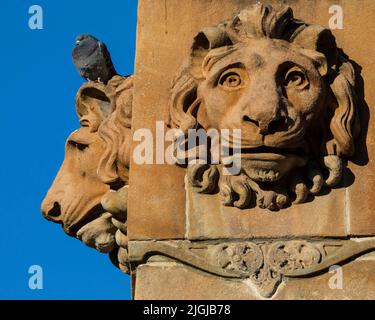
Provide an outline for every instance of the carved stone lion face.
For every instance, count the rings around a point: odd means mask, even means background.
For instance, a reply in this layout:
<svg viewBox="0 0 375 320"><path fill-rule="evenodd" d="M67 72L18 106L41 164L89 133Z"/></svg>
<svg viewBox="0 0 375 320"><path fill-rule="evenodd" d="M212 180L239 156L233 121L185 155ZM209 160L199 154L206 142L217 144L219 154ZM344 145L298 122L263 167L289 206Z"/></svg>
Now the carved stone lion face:
<svg viewBox="0 0 375 320"><path fill-rule="evenodd" d="M97 174L97 169L104 150L104 144L98 133L98 129L105 117L105 108L110 109L110 104L105 95L99 97L83 95L82 104L78 109L86 109L80 115L80 123L82 127L75 131L68 137L65 148L65 158L61 167L55 179L42 204L42 210L43 214L47 219L62 224L65 231L69 234L75 236L80 227L89 221L99 216L104 211L100 204L101 197L106 193L109 187L100 180ZM90 87L91 93L99 93L102 92ZM80 92L86 90L82 88Z"/></svg>
<svg viewBox="0 0 375 320"><path fill-rule="evenodd" d="M97 176L97 169L101 155L103 152L103 142L99 138L97 132L90 132L90 127L83 127L72 133L67 140L65 150L65 159L55 179L42 204L42 211L44 216L48 219L63 225L65 232L71 235L75 235L79 228L84 224L87 217L93 218L99 216L103 211L100 202L101 198L110 187L104 184Z"/></svg>
<svg viewBox="0 0 375 320"><path fill-rule="evenodd" d="M65 231L72 236L78 236L84 240L86 236L78 230L84 230L88 235L90 231L87 226L99 217L103 217L104 209L101 204L104 195L112 188L117 189L127 183L127 177L130 141L130 124L132 92L128 89L132 87L132 78L125 79L117 77L109 82L107 86L99 83L91 83L83 85L77 94L76 103L77 112L80 119L81 128L73 132L67 140L65 150L65 159L55 179L42 204L42 213L49 220L62 224ZM94 244L101 252L113 247L115 227L110 223L112 217L107 217L101 222L102 235L95 234L104 242ZM87 239L88 244L94 239Z"/></svg>
<svg viewBox="0 0 375 320"><path fill-rule="evenodd" d="M210 66L204 65L203 70L206 78L198 84L197 97L201 102L197 115L197 122L207 129L241 129L242 167L250 178L261 181L274 181L279 179L296 166L302 166L306 164L308 147L305 137L306 133L322 112L326 98L326 92L325 83L320 73L319 68L326 70L321 64L325 62L323 55L315 55L307 50L303 50L282 40L262 39L251 39L232 48L226 55L216 62L207 62ZM215 59L216 54L222 55L221 48L210 52L206 59ZM230 140L229 145L235 144Z"/></svg>
<svg viewBox="0 0 375 320"><path fill-rule="evenodd" d="M354 69L337 48L335 39L330 31L319 26L306 24L293 18L292 10L287 6L278 10L262 4L256 4L233 18L214 27L205 28L194 37L188 66L179 76L173 86L170 107L171 126L182 130L186 133L192 128L241 130L241 173L234 177L222 177L219 184L225 205L246 207L255 193L259 206L274 210L280 209L291 199L297 203L304 202L309 194L318 194L324 184L331 187L340 182L343 168L342 157L352 155L354 151L353 139L357 132L355 80ZM212 172L232 161L228 155L216 168L204 166L207 170L188 169L189 180L199 192L205 192L217 183L211 180L218 176ZM221 142L233 147L235 143L233 134L221 136ZM212 173L204 174L208 169Z"/></svg>

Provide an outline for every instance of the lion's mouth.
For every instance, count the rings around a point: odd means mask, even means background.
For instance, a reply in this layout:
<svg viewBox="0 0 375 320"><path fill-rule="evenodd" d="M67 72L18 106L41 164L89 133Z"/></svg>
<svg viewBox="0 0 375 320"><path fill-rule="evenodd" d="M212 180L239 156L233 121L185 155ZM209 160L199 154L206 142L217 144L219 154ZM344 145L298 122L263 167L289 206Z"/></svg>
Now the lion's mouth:
<svg viewBox="0 0 375 320"><path fill-rule="evenodd" d="M307 152L302 148L277 148L273 147L261 146L261 147L241 149L241 158L245 159L266 160L272 160L283 159L287 157L292 156L305 157Z"/></svg>
<svg viewBox="0 0 375 320"><path fill-rule="evenodd" d="M87 211L85 215L77 221L76 221L72 224L68 225L64 224L63 228L66 233L70 235L75 236L79 229L80 229L85 225L90 222L96 219L104 213L105 211L101 204L97 203Z"/></svg>
<svg viewBox="0 0 375 320"><path fill-rule="evenodd" d="M222 158L222 162L224 166L229 167L240 168L251 178L256 181L270 182L278 180L295 167L304 166L307 162L308 157L304 148L278 148L262 146L263 147L247 148L241 149L239 153L232 150L233 154Z"/></svg>
<svg viewBox="0 0 375 320"><path fill-rule="evenodd" d="M71 236L75 236L78 230L85 225L90 222L94 220L104 213L105 211L101 204L96 202L88 209L84 210L84 209L78 210L82 213L83 212L84 214L80 214L77 218L72 221L68 221L70 220L71 213L64 212L59 202L54 202L53 207L47 212L42 212L43 216L47 219L54 222L62 225L65 232Z"/></svg>
<svg viewBox="0 0 375 320"><path fill-rule="evenodd" d="M295 156L303 158L306 157L306 151L303 147L297 148L280 148L264 146L249 148L242 148L239 152L233 149L229 150L229 155L224 157L223 158L223 163L228 162L224 160L229 160L233 159L233 156L236 155L241 157L241 159L257 160L272 161L282 160L291 156Z"/></svg>

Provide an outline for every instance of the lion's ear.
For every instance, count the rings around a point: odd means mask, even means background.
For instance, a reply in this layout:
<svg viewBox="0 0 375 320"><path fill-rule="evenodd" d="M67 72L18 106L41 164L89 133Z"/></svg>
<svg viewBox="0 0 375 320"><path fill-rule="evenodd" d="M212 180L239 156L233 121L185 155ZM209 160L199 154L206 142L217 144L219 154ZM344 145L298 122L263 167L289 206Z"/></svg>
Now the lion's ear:
<svg viewBox="0 0 375 320"><path fill-rule="evenodd" d="M322 77L326 76L328 72L328 63L326 58L324 54L321 53L314 50L306 49L302 49L301 52L306 56L312 59L314 63L315 66L319 72Z"/></svg>
<svg viewBox="0 0 375 320"><path fill-rule="evenodd" d="M331 31L321 26L317 25L306 26L302 31L300 31L292 37L292 42L300 46L305 49L312 50L322 53L326 57L327 63L329 68L337 64L338 55L337 50L336 40Z"/></svg>
<svg viewBox="0 0 375 320"><path fill-rule="evenodd" d="M113 107L111 100L107 92L105 85L98 83L87 83L82 85L77 93L76 98L76 112L80 118L88 113L87 107L88 108L96 109L104 120L106 118L111 114Z"/></svg>
<svg viewBox="0 0 375 320"><path fill-rule="evenodd" d="M222 47L231 45L233 44L226 32L217 27L204 28L204 29L196 35L193 41L191 52L191 60L190 62L192 75L196 78L200 78L203 76L202 72L202 68L205 58L210 50Z"/></svg>

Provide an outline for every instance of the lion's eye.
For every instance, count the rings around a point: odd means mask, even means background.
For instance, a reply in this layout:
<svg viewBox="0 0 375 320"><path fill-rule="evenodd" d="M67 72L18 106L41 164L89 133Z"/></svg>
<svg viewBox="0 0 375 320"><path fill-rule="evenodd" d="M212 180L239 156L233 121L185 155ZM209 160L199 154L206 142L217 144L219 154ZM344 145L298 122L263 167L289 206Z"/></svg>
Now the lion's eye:
<svg viewBox="0 0 375 320"><path fill-rule="evenodd" d="M222 75L219 80L219 85L224 87L231 88L236 88L242 85L242 81L240 75L234 72L227 72Z"/></svg>
<svg viewBox="0 0 375 320"><path fill-rule="evenodd" d="M286 75L284 82L284 86L287 87L294 87L302 89L303 88L308 84L308 81L305 75L302 71L291 69Z"/></svg>
<svg viewBox="0 0 375 320"><path fill-rule="evenodd" d="M86 144L80 143L73 140L69 140L68 143L71 146L81 151L86 150L84 149L88 148L88 145Z"/></svg>

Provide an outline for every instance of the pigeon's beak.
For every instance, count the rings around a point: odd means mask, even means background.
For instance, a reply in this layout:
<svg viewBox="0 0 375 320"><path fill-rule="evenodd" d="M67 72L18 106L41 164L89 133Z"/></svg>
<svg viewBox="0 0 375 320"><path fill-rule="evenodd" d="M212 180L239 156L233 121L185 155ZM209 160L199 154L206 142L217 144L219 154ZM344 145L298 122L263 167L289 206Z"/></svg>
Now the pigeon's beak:
<svg viewBox="0 0 375 320"><path fill-rule="evenodd" d="M78 46L79 45L81 41L80 40L76 40L76 45Z"/></svg>

